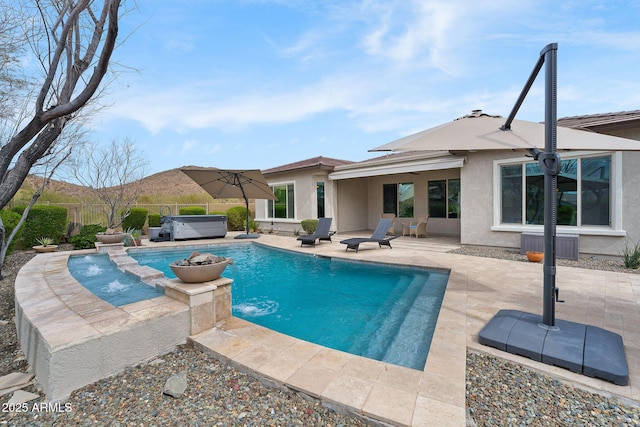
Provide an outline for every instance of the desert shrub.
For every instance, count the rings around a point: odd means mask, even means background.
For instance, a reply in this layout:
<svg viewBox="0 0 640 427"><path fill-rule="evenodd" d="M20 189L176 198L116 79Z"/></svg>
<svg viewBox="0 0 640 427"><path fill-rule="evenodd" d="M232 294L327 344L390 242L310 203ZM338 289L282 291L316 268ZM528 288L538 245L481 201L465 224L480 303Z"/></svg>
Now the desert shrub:
<svg viewBox="0 0 640 427"><path fill-rule="evenodd" d="M137 208L133 207L135 208L131 208L130 214L123 220L122 225L123 230L131 229L142 230L144 227L147 218L148 210L143 208Z"/></svg>
<svg viewBox="0 0 640 427"><path fill-rule="evenodd" d="M83 249L90 249L95 248L95 243L97 240L95 236L97 233L106 231L106 227L98 224L89 224L82 227L78 235L69 238L69 243L71 243L76 250Z"/></svg>
<svg viewBox="0 0 640 427"><path fill-rule="evenodd" d="M622 248L621 254L624 264L625 268L636 269L640 268L640 242L636 242L635 246L630 247L627 240L627 243L623 249Z"/></svg>
<svg viewBox="0 0 640 427"><path fill-rule="evenodd" d="M155 214L149 214L148 217L148 226L151 227L160 227L161 225L161 216L158 212L157 214L153 213Z"/></svg>
<svg viewBox="0 0 640 427"><path fill-rule="evenodd" d="M11 234L20 220L21 219L21 215L15 212L8 210L0 210L0 217L2 221L5 228L5 239ZM24 228L22 226L9 246L6 254L8 255L12 253L15 249L21 239L22 231Z"/></svg>
<svg viewBox="0 0 640 427"><path fill-rule="evenodd" d="M301 226L305 232L309 234L313 234L316 230L317 229L318 221L317 219L306 219L301 221Z"/></svg>
<svg viewBox="0 0 640 427"><path fill-rule="evenodd" d="M23 226L22 241L23 247L29 248L38 244L37 239L43 237L48 237L54 240L54 244L59 244L62 239L67 223L67 211L66 207L45 205L34 205L30 210ZM13 208L13 211L22 215L27 206L18 206Z"/></svg>
<svg viewBox="0 0 640 427"><path fill-rule="evenodd" d="M186 207L181 207L179 210L179 214L182 215L205 215L207 210L203 207L199 206L188 206Z"/></svg>
<svg viewBox="0 0 640 427"><path fill-rule="evenodd" d="M226 214L227 218L228 230L233 231L240 231L245 230L246 226L245 225L247 213L246 207L240 206L236 206L227 210ZM251 219L251 214L249 211L249 215Z"/></svg>

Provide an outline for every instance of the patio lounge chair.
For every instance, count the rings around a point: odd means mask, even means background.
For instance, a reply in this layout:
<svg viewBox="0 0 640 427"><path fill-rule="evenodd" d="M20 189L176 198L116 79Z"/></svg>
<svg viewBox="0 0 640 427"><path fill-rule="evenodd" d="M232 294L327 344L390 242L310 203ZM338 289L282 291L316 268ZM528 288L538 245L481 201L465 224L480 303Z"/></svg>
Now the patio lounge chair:
<svg viewBox="0 0 640 427"><path fill-rule="evenodd" d="M390 241L400 236L396 235L387 235L387 232L393 223L393 220L385 218L381 218L374 232L370 238L353 238L342 240L340 243L347 245L346 250L353 249L357 252L361 243L371 242L378 243L380 248L383 246L391 247Z"/></svg>
<svg viewBox="0 0 640 427"><path fill-rule="evenodd" d="M332 242L331 237L334 233L330 232L331 222L332 224L332 218L319 218L318 223L316 230L313 234L299 236L297 240L301 241L301 246L308 245L315 246L316 240L321 241L328 241Z"/></svg>

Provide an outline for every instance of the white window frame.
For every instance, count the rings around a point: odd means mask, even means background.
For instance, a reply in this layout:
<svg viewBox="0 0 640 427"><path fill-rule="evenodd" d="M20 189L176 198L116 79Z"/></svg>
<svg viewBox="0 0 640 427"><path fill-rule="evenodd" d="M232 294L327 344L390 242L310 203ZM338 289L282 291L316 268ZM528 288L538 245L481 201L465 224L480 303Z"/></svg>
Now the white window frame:
<svg viewBox="0 0 640 427"><path fill-rule="evenodd" d="M611 226L593 226L589 225L573 226L563 226L559 224L556 228L558 233L589 235L616 236L626 236L626 230L622 229L622 152L600 151L577 151L560 153L561 159L577 159L607 156L611 156L610 209ZM528 163L533 162L531 157L522 156L522 157L493 160L493 220L492 231L524 232L541 232L545 229L543 225L525 224L501 224L501 194L501 166ZM523 204L527 202L523 199ZM578 214L581 215L581 209Z"/></svg>
<svg viewBox="0 0 640 427"><path fill-rule="evenodd" d="M294 187L294 204L293 208L294 210L293 214L293 218L279 218L271 217L272 213L269 210L269 201L267 200L264 201L264 207L266 216L265 220L268 221L289 222L293 223L297 221L297 210L298 193L297 195L298 188L297 184L295 180L290 181L274 182L267 184L272 188L276 186L283 186L292 184Z"/></svg>

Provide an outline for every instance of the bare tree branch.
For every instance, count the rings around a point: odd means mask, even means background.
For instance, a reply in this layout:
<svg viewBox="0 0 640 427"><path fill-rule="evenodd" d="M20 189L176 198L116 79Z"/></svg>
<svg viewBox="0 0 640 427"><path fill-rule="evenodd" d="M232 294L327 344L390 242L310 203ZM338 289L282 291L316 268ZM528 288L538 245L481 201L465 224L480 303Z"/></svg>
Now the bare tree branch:
<svg viewBox="0 0 640 427"><path fill-rule="evenodd" d="M148 161L143 153L137 151L132 140L126 139L119 141L113 140L109 146L101 150L96 150L92 146L81 152L75 151L73 160L68 165L76 180L84 186L91 188L97 198L107 206L106 212L108 228L115 228L121 225L122 221L127 215L141 193L140 181L145 175L148 165Z"/></svg>
<svg viewBox="0 0 640 427"><path fill-rule="evenodd" d="M100 1L86 0L34 0L42 18L42 28L47 29L48 51L52 55L39 57L40 63L47 68L45 77L34 104L33 115L0 149L0 208L6 205L15 194L36 161L54 144L64 128L76 112L83 108L96 93L108 69L109 62L116 43L118 32L118 16L121 0L104 0ZM94 62L94 66L85 83L83 76ZM100 5L100 14L96 15L93 10L95 5ZM30 43L35 47L40 41L32 39ZM51 107L44 109L49 102Z"/></svg>

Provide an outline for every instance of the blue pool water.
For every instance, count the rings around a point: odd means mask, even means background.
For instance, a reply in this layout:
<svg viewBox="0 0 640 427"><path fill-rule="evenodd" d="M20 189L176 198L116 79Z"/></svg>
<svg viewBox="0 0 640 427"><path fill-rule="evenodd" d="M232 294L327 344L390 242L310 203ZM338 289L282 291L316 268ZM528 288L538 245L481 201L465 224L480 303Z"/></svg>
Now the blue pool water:
<svg viewBox="0 0 640 427"><path fill-rule="evenodd" d="M234 259L234 264L227 267L222 276L234 279L232 293L233 315L279 332L328 347L390 363L423 370L448 279L448 273L424 269L384 266L319 257L269 248L256 244L234 244L196 248L200 253L212 253ZM146 249L130 250L129 255L138 261L140 265L147 265L164 272L167 277L175 277L168 266L171 261L185 258L193 252L194 247L187 249Z"/></svg>
<svg viewBox="0 0 640 427"><path fill-rule="evenodd" d="M67 265L70 272L77 281L97 296L115 306L120 306L153 298L164 295L164 292L142 282L137 276L120 271L105 253L98 255L70 256Z"/></svg>

